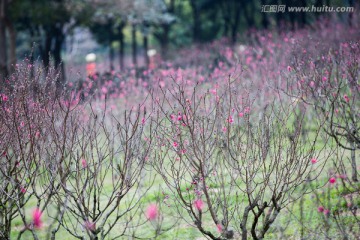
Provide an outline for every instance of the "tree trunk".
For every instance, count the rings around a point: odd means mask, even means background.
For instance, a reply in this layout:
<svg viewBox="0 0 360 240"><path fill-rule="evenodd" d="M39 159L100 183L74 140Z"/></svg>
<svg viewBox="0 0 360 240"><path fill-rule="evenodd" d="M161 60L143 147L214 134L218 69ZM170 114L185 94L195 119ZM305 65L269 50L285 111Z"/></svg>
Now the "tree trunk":
<svg viewBox="0 0 360 240"><path fill-rule="evenodd" d="M244 5L244 15L247 22L247 24L249 28L253 28L255 26L255 22L253 12L254 12L253 9L254 11L253 3L251 2L242 1L242 2Z"/></svg>
<svg viewBox="0 0 360 240"><path fill-rule="evenodd" d="M5 82L5 78L7 77L8 73L7 62L7 58L6 29L5 21L6 7L6 1L2 0L1 0L0 4L0 86L4 84Z"/></svg>
<svg viewBox="0 0 360 240"><path fill-rule="evenodd" d="M323 0L316 0L314 6L317 7L321 7L325 4L323 4ZM316 20L317 18L318 20L321 15L321 13L316 13L315 16Z"/></svg>
<svg viewBox="0 0 360 240"><path fill-rule="evenodd" d="M50 60L51 47L52 39L52 33L48 30L46 30L45 42L43 46L41 44L40 46L40 50L42 57L43 62L43 66L45 70L46 76L49 70Z"/></svg>
<svg viewBox="0 0 360 240"><path fill-rule="evenodd" d="M303 28L306 24L306 13L307 12L303 11L299 14L301 14L300 17L301 28L302 26ZM302 7L306 7L307 5L307 4L306 0L301 0L300 3Z"/></svg>
<svg viewBox="0 0 360 240"><path fill-rule="evenodd" d="M172 23L168 24L164 24L162 25L163 29L163 35L161 43L161 54L166 60L168 57L168 52L169 40L169 36L171 25ZM174 14L175 10L175 0L170 0L170 4L168 8L168 13L173 14Z"/></svg>
<svg viewBox="0 0 360 240"><path fill-rule="evenodd" d="M349 12L348 15L348 25L351 27L352 26L353 12ZM349 5L350 7L354 7L354 1L353 0L349 0Z"/></svg>
<svg viewBox="0 0 360 240"><path fill-rule="evenodd" d="M144 35L143 38L144 55L145 63L145 67L148 68L149 68L150 60L148 54L148 36L146 35Z"/></svg>
<svg viewBox="0 0 360 240"><path fill-rule="evenodd" d="M268 15L267 13L263 13L262 16L262 25L264 29L267 29L269 24ZM265 0L261 0L261 3L263 6L267 4L266 3ZM280 14L279 12L278 14Z"/></svg>
<svg viewBox="0 0 360 240"><path fill-rule="evenodd" d="M56 33L54 37L55 38L55 42L53 51L52 51L54 59L54 65L56 70L59 75L59 77L57 80L57 86L60 88L62 88L65 82L64 64L62 61L61 54L61 50L63 42L65 37L62 31L62 27L57 27L55 30Z"/></svg>
<svg viewBox="0 0 360 240"><path fill-rule="evenodd" d="M119 53L119 59L120 69L123 70L124 68L124 51L125 47L124 44L124 40L123 27L121 26L119 26L119 46L120 44L119 49L118 55Z"/></svg>
<svg viewBox="0 0 360 240"><path fill-rule="evenodd" d="M134 67L137 67L137 51L136 34L136 25L134 24L133 23L131 32L132 40L132 60Z"/></svg>
<svg viewBox="0 0 360 240"><path fill-rule="evenodd" d="M351 151L351 159L352 175L352 181L354 182L358 182L357 173L356 155L356 143L354 142L352 142L352 147L353 149Z"/></svg>
<svg viewBox="0 0 360 240"><path fill-rule="evenodd" d="M201 35L200 30L200 15L199 9L197 5L196 0L191 0L190 4L191 4L193 16L193 38L194 42L199 42L200 39L199 39Z"/></svg>
<svg viewBox="0 0 360 240"><path fill-rule="evenodd" d="M224 35L225 37L229 37L229 32L231 21L230 22L229 7L229 3L225 1L222 1L220 5L220 7L222 14L224 25Z"/></svg>
<svg viewBox="0 0 360 240"><path fill-rule="evenodd" d="M169 55L168 54L169 39L170 25L168 24L164 24L162 28L163 28L163 32L164 31L160 41L161 43L161 56L165 59L167 59Z"/></svg>
<svg viewBox="0 0 360 240"><path fill-rule="evenodd" d="M234 2L235 6L234 7L235 14L234 15L234 21L232 25L232 30L231 35L232 33L231 38L232 44L236 44L235 43L237 39L237 34L239 23L240 14L241 6L240 2Z"/></svg>
<svg viewBox="0 0 360 240"><path fill-rule="evenodd" d="M112 42L110 40L109 47L109 54L110 68L110 72L114 70L114 50L112 46Z"/></svg>
<svg viewBox="0 0 360 240"><path fill-rule="evenodd" d="M12 23L7 17L5 22L9 35L9 50L10 48L9 55L10 53L8 61L9 62L9 66L8 68L9 74L12 74L14 71L16 63L16 31L13 24Z"/></svg>

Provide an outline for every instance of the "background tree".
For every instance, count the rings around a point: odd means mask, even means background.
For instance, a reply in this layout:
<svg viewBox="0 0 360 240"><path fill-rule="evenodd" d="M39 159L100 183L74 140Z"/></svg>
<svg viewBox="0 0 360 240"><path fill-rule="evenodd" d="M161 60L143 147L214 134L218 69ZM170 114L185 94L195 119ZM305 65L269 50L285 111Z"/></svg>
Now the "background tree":
<svg viewBox="0 0 360 240"><path fill-rule="evenodd" d="M53 58L53 63L60 75L58 82L59 87L65 82L64 67L61 54L66 35L71 33L74 28L78 26L89 18L91 12L86 3L82 1L54 0L49 1L39 0L33 1L16 1L12 8L14 20L20 29L27 29L28 33L34 37L39 48L41 58L45 69L48 69L51 62L51 58Z"/></svg>
<svg viewBox="0 0 360 240"><path fill-rule="evenodd" d="M0 3L0 88L4 84L4 80L8 75L12 73L16 62L16 33L11 15L10 14L10 10L15 1L9 0L1 0ZM8 53L8 48L10 49Z"/></svg>
<svg viewBox="0 0 360 240"><path fill-rule="evenodd" d="M114 70L114 47L113 45L116 40L119 44L118 55L119 61L119 65L120 69L124 69L124 58L125 46L124 33L123 31L127 24L128 15L131 10L133 6L132 1L128 0L122 0L118 1L114 0L109 0L105 1L95 1L90 4L94 10L94 15L89 24L90 29L92 33L100 44L106 45L109 49L110 70Z"/></svg>

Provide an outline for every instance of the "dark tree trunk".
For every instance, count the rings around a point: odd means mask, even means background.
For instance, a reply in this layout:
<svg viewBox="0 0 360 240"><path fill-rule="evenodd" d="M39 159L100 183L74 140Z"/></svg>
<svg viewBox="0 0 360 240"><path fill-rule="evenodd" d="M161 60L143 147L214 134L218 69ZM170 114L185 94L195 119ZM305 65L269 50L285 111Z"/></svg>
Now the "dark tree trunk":
<svg viewBox="0 0 360 240"><path fill-rule="evenodd" d="M276 16L275 18L278 31L280 31L281 27L278 26L281 26L283 24L286 14L287 13L278 13L274 16ZM285 4L282 2L280 1L282 0L278 0L274 2L276 3L275 4L281 5L279 4ZM284 3L286 4L286 2Z"/></svg>
<svg viewBox="0 0 360 240"><path fill-rule="evenodd" d="M254 10L254 7L252 2L242 1L245 7L244 11L244 15L247 22L247 24L249 28L253 28L255 26L254 13L253 15Z"/></svg>
<svg viewBox="0 0 360 240"><path fill-rule="evenodd" d="M291 26L291 30L295 30L295 24L296 18L296 14L300 14L299 13L291 12L287 12L287 15L289 18ZM285 0L285 5L288 6L299 7L298 2L295 2L291 0Z"/></svg>
<svg viewBox="0 0 360 240"><path fill-rule="evenodd" d="M62 31L62 26L60 27L56 27L54 32L55 32L54 38L55 42L53 51L52 51L54 59L54 64L55 68L59 75L59 77L57 80L57 86L61 88L62 88L64 84L66 79L65 80L64 63L62 62L61 53L62 45L64 41L65 37Z"/></svg>
<svg viewBox="0 0 360 240"><path fill-rule="evenodd" d="M4 78L7 77L8 73L7 64L7 59L6 36L5 25L3 21L1 19L0 21L0 77L4 82Z"/></svg>
<svg viewBox="0 0 360 240"><path fill-rule="evenodd" d="M323 5L323 0L316 0L315 3L315 5L313 6L318 7L322 7ZM316 13L315 16L316 20L317 19L321 16L321 13Z"/></svg>
<svg viewBox="0 0 360 240"><path fill-rule="evenodd" d="M294 32L295 28L295 19L296 17L294 13L289 13L290 20L291 26L291 28Z"/></svg>
<svg viewBox="0 0 360 240"><path fill-rule="evenodd" d="M268 14L264 13L262 15L262 25L264 29L267 29L269 25ZM266 5L266 1L265 0L261 0L261 3L263 6ZM278 15L282 13L277 13Z"/></svg>
<svg viewBox="0 0 360 240"><path fill-rule="evenodd" d="M1 0L0 5L0 53L0 85L3 85L8 74L7 61L7 53L6 34L6 26L5 21L6 15L6 1Z"/></svg>
<svg viewBox="0 0 360 240"><path fill-rule="evenodd" d="M315 5L315 7L322 7L323 5L323 0L316 0Z"/></svg>
<svg viewBox="0 0 360 240"><path fill-rule="evenodd" d="M10 62L9 70L9 74L13 73L15 68L16 62L16 31L11 21L7 19L6 23L9 34L9 50L10 48L9 55L9 64Z"/></svg>
<svg viewBox="0 0 360 240"><path fill-rule="evenodd" d="M352 26L353 12L349 12L348 17L347 21L348 19L348 25L351 27ZM354 1L353 0L349 0L349 5L350 7L354 7Z"/></svg>
<svg viewBox="0 0 360 240"><path fill-rule="evenodd" d="M148 54L148 36L146 35L144 35L143 38L144 55L145 63L145 67L148 68L149 68L150 60Z"/></svg>
<svg viewBox="0 0 360 240"><path fill-rule="evenodd" d="M124 68L124 52L125 48L124 44L124 40L123 27L126 25L120 25L118 31L119 29L119 50L118 55L119 53L119 59L120 69L123 70Z"/></svg>
<svg viewBox="0 0 360 240"><path fill-rule="evenodd" d="M201 34L200 31L201 31L200 24L200 13L199 8L197 5L196 0L191 0L190 3L192 8L193 20L193 38L194 42L199 42Z"/></svg>
<svg viewBox="0 0 360 240"><path fill-rule="evenodd" d="M358 182L358 178L357 177L358 174L357 171L356 156L355 152L356 154L356 146L355 142L352 142L352 147L353 149L351 151L351 159L352 175L352 181L354 182Z"/></svg>
<svg viewBox="0 0 360 240"><path fill-rule="evenodd" d="M161 42L161 55L162 55L164 59L166 59L168 58L169 40L169 35L172 23L167 23L169 24L163 24L162 26L163 30L163 34ZM170 0L170 4L168 8L168 13L173 14L174 14L175 10L175 0Z"/></svg>
<svg viewBox="0 0 360 240"><path fill-rule="evenodd" d="M229 30L231 25L231 21L229 11L229 2L227 1L221 1L220 6L222 14L224 25L224 35L225 37L229 37Z"/></svg>
<svg viewBox="0 0 360 240"><path fill-rule="evenodd" d="M114 50L112 46L112 42L110 42L109 45L109 59L110 63L109 61L110 67L110 72L114 70Z"/></svg>
<svg viewBox="0 0 360 240"><path fill-rule="evenodd" d="M134 24L133 23L131 31L132 41L132 61L135 68L137 65L137 51L136 34L136 25Z"/></svg>
<svg viewBox="0 0 360 240"><path fill-rule="evenodd" d="M9 35L9 57L7 60L8 65L7 67L8 73L9 75L13 73L14 71L15 66L16 62L16 31L12 22L5 13L4 19L3 17L5 28L7 31Z"/></svg>
<svg viewBox="0 0 360 240"><path fill-rule="evenodd" d="M307 12L303 11L299 14L301 14L300 17L300 21L301 27L304 27L306 24L306 13ZM301 0L300 3L302 7L306 7L307 5L307 4L306 0Z"/></svg>
<svg viewBox="0 0 360 240"><path fill-rule="evenodd" d="M52 34L49 29L47 29L45 35L46 33L45 40L44 44L39 46L40 47L40 51L42 56L43 66L45 70L46 75L47 74L49 70L50 60L51 48L52 38Z"/></svg>
<svg viewBox="0 0 360 240"><path fill-rule="evenodd" d="M235 43L237 39L237 35L239 24L240 14L241 6L240 2L236 1L233 3L235 4L234 7L235 14L234 15L234 21L232 25L231 34L231 39L233 45Z"/></svg>
<svg viewBox="0 0 360 240"><path fill-rule="evenodd" d="M166 24L167 25L163 25L163 32L164 30L163 36L161 42L161 54L166 60L168 57L169 40L170 25Z"/></svg>

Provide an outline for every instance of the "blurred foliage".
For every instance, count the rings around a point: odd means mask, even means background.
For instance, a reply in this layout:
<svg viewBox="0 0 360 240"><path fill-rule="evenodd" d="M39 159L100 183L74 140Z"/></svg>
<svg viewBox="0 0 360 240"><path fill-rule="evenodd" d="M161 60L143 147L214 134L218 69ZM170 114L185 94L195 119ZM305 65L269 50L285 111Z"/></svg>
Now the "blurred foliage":
<svg viewBox="0 0 360 240"><path fill-rule="evenodd" d="M23 58L26 48L29 52L38 53L45 66L51 63L51 58L47 59L50 55L54 60L55 66L61 62L61 51L65 48L64 39L73 33L74 29L80 27L89 29L98 43L114 52L114 46L120 47L119 56L123 55L131 40L131 46L137 45L141 42L138 33L145 38L144 48L147 49L147 37L151 44L156 43L156 47L161 49L162 56L166 58L169 50L186 46L194 42L207 42L224 37L235 43L240 35L250 29L264 29L268 28L287 29L300 28L313 22L321 16L331 14L323 12L304 12L292 13L288 11L275 13L263 12L262 8L266 5L284 5L288 7L298 7L327 6L338 7L355 6L355 0L263 0L259 1L233 0L16 0L5 0L7 12L6 21L14 25L16 30L16 44L18 58ZM336 13L351 25L352 13ZM4 46L15 40L0 38L0 42L7 42ZM137 34L133 34L127 29L133 27ZM33 43L36 43L37 49L32 49ZM131 33L135 38L126 36Z"/></svg>

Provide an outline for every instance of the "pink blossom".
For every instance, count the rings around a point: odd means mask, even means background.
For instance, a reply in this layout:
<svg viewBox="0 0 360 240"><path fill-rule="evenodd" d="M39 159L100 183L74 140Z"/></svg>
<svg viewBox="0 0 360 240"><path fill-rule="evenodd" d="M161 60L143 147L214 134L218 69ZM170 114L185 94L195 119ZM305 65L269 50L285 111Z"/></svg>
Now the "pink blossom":
<svg viewBox="0 0 360 240"><path fill-rule="evenodd" d="M4 94L2 94L2 100L4 101L8 101L8 96L7 96Z"/></svg>
<svg viewBox="0 0 360 240"><path fill-rule="evenodd" d="M181 113L178 113L178 115L177 120L179 121L183 120L182 119Z"/></svg>
<svg viewBox="0 0 360 240"><path fill-rule="evenodd" d="M229 123L233 123L234 122L232 116L229 116L228 121Z"/></svg>
<svg viewBox="0 0 360 240"><path fill-rule="evenodd" d="M322 81L325 81L323 82L327 81L327 77L324 76L322 79Z"/></svg>
<svg viewBox="0 0 360 240"><path fill-rule="evenodd" d="M218 233L221 233L222 231L222 225L220 224L218 224L216 225Z"/></svg>
<svg viewBox="0 0 360 240"><path fill-rule="evenodd" d="M313 164L317 163L317 159L316 158L312 158L311 161L312 165Z"/></svg>
<svg viewBox="0 0 360 240"><path fill-rule="evenodd" d="M82 158L81 161L82 167L85 168L87 167L87 163L86 159Z"/></svg>
<svg viewBox="0 0 360 240"><path fill-rule="evenodd" d="M89 221L85 221L84 226L85 228L91 231L94 231L96 228L96 223Z"/></svg>
<svg viewBox="0 0 360 240"><path fill-rule="evenodd" d="M26 189L25 188L21 186L20 189L21 193L25 194L26 193Z"/></svg>
<svg viewBox="0 0 360 240"><path fill-rule="evenodd" d="M196 199L193 204L195 208L199 211L201 211L203 209L204 205L203 201L200 199Z"/></svg>
<svg viewBox="0 0 360 240"><path fill-rule="evenodd" d="M329 183L332 184L334 184L336 182L336 178L332 177L329 179Z"/></svg>
<svg viewBox="0 0 360 240"><path fill-rule="evenodd" d="M320 212L324 212L324 207L323 206L319 206L318 209L319 214Z"/></svg>
<svg viewBox="0 0 360 240"><path fill-rule="evenodd" d="M330 210L326 209L323 211L323 213L325 216L329 216L330 214Z"/></svg>
<svg viewBox="0 0 360 240"><path fill-rule="evenodd" d="M32 215L33 224L35 228L41 228L43 224L42 220L41 219L42 213L39 208L37 208L33 210Z"/></svg>
<svg viewBox="0 0 360 240"><path fill-rule="evenodd" d="M173 143L173 147L177 148L178 146L178 144L175 140Z"/></svg>
<svg viewBox="0 0 360 240"><path fill-rule="evenodd" d="M292 70L291 66L287 66L287 70L290 72Z"/></svg>
<svg viewBox="0 0 360 240"><path fill-rule="evenodd" d="M244 115L243 111L242 113L241 111L239 114L239 117L243 117Z"/></svg>
<svg viewBox="0 0 360 240"><path fill-rule="evenodd" d="M146 214L147 219L152 220L156 219L158 215L158 208L156 204L151 204L147 207Z"/></svg>
<svg viewBox="0 0 360 240"><path fill-rule="evenodd" d="M315 82L313 81L310 82L310 87L314 88L313 87L315 86Z"/></svg>
<svg viewBox="0 0 360 240"><path fill-rule="evenodd" d="M146 124L145 123L145 118L142 118L142 125Z"/></svg>
<svg viewBox="0 0 360 240"><path fill-rule="evenodd" d="M339 174L338 173L337 178L343 179L346 179L347 178L346 174Z"/></svg>
<svg viewBox="0 0 360 240"><path fill-rule="evenodd" d="M348 102L351 100L349 98L345 93L344 98L344 99L347 103Z"/></svg>
<svg viewBox="0 0 360 240"><path fill-rule="evenodd" d="M109 90L105 87L101 87L103 88L101 90L103 94L106 94L108 91Z"/></svg>

